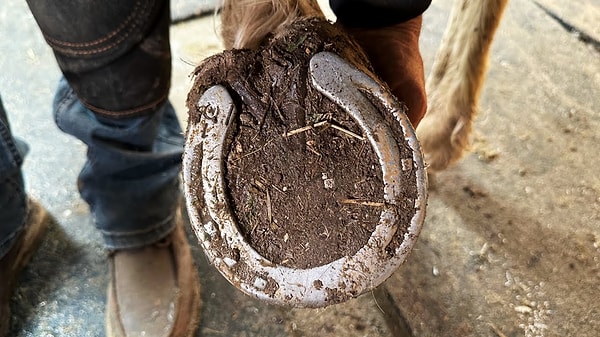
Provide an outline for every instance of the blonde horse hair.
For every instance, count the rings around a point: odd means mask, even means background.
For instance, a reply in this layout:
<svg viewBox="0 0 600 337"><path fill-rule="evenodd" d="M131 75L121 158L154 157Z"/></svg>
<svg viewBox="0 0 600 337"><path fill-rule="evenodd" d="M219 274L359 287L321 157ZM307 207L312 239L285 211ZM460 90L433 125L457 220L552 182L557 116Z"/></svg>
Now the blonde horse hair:
<svg viewBox="0 0 600 337"><path fill-rule="evenodd" d="M281 28L300 17L324 16L316 0L224 0L221 13L223 25L221 31L225 49L238 48L254 48L258 46L268 34L277 34Z"/></svg>
<svg viewBox="0 0 600 337"><path fill-rule="evenodd" d="M432 171L440 171L459 160L469 146L473 120L477 112L478 102L486 71L490 46L508 0L489 0L483 1L455 0L450 15L450 20L443 37L430 74L427 80L428 111L417 129L417 135L422 145L426 161Z"/></svg>

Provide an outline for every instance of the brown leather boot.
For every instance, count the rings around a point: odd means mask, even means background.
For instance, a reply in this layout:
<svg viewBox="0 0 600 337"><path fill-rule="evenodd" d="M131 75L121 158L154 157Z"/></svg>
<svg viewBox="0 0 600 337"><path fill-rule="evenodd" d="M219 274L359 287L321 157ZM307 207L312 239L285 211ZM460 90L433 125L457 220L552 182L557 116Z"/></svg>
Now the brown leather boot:
<svg viewBox="0 0 600 337"><path fill-rule="evenodd" d="M366 53L376 73L390 88L392 92L400 101L405 103L408 109L407 114L415 129L425 114L427 106L423 63L419 47L419 39L422 23L422 15L408 21L396 25L379 28L365 28L343 27L347 32L356 40Z"/></svg>
<svg viewBox="0 0 600 337"><path fill-rule="evenodd" d="M119 250L110 255L110 276L106 314L106 332L109 337L141 336L152 337L185 337L192 336L198 327L200 303L200 285L198 275L185 234L181 218L178 213L176 227L170 235L156 244L136 249Z"/></svg>
<svg viewBox="0 0 600 337"><path fill-rule="evenodd" d="M10 321L10 311L9 302L21 271L27 264L36 250L48 226L48 214L43 207L34 201L29 200L29 211L26 226L20 233L18 238L11 249L0 259L0 336L4 337L8 332Z"/></svg>

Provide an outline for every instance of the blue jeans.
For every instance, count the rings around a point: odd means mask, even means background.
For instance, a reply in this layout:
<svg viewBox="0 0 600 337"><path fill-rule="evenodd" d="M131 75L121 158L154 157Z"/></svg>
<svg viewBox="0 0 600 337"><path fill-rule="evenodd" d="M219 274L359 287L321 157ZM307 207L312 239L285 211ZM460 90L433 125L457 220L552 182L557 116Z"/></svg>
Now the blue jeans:
<svg viewBox="0 0 600 337"><path fill-rule="evenodd" d="M139 247L154 242L167 235L173 228L173 217L180 198L179 178L184 140L182 130L172 105L168 102L157 109L155 113L124 119L108 119L101 117L84 107L64 78L59 84L53 107L56 123L61 130L78 138L88 145L87 160L79 176L78 187L82 197L89 205L96 225L103 235L106 246L111 249Z"/></svg>
<svg viewBox="0 0 600 337"><path fill-rule="evenodd" d="M171 104L167 102L153 113L125 119L107 119L99 116L83 106L64 78L59 84L53 106L56 123L61 130L78 138L88 145L87 160L78 178L78 187L82 197L88 203L97 228L101 231L107 248L118 249L138 247L155 242L167 235L174 227L174 215L180 199L179 177L184 138L181 127ZM6 115L2 109L0 124L0 258L7 251L23 226L26 214L26 196L20 169L24 155L23 146L12 137Z"/></svg>
<svg viewBox="0 0 600 337"><path fill-rule="evenodd" d="M60 129L78 138L88 146L87 161L78 177L78 187L82 197L89 204L95 224L102 234L107 248L118 249L138 247L155 242L167 235L174 227L173 218L181 197L179 183L183 145L183 134L173 108L167 99L170 86L171 64L169 33L169 0L110 0L102 1L84 0L62 1L26 0L64 75L59 84L53 107L56 122ZM11 134L6 114L2 108L0 124L0 257L4 255L25 225L27 198L24 191L21 169L24 154Z"/></svg>
<svg viewBox="0 0 600 337"><path fill-rule="evenodd" d="M0 98L0 257L2 257L11 246L23 226L27 211L27 202L24 188L22 175L20 170L26 150L23 144L14 139L11 133L10 128L6 114Z"/></svg>
<svg viewBox="0 0 600 337"><path fill-rule="evenodd" d="M172 106L167 99L170 86L171 64L169 33L169 0L108 0L104 1L82 0L62 1L26 0L64 75L58 86L53 107L56 122L60 129L78 138L88 146L87 161L78 177L78 187L82 197L89 204L94 221L104 238L107 249L118 249L142 246L157 241L168 234L173 227L173 217L180 198L179 179L183 146L183 134ZM0 131L0 257L4 254L24 225L27 204L20 169L23 156L11 134L6 115L3 110Z"/></svg>

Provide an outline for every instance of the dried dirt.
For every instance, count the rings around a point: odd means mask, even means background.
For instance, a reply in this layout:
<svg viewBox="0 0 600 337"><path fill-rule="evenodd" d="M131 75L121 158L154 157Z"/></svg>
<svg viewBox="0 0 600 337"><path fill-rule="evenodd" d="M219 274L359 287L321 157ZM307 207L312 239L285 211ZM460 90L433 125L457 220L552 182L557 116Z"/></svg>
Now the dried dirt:
<svg viewBox="0 0 600 337"><path fill-rule="evenodd" d="M308 268L326 264L344 256L352 256L365 245L378 222L384 204L382 175L378 158L360 128L348 114L312 87L308 74L309 60L316 52L333 51L366 70L369 65L352 41L334 25L324 20L303 20L296 23L285 32L269 40L258 50L229 50L209 58L196 71L197 80L189 100L191 124L197 123L200 115L194 108L199 96L208 86L219 84L226 86L236 101L238 114L227 147L226 176L228 191L238 225L248 241L262 256L275 263L296 268ZM406 207L402 222L408 225L415 210ZM416 189L414 185L405 187L407 198L415 199ZM403 231L401 226L398 232L400 243ZM401 150L409 154L410 149L405 147Z"/></svg>

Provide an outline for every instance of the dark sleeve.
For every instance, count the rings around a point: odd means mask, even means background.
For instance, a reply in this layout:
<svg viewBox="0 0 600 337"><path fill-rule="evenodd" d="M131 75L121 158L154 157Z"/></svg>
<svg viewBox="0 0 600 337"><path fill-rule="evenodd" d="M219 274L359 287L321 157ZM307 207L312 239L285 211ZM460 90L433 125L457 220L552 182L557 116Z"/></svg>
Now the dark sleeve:
<svg viewBox="0 0 600 337"><path fill-rule="evenodd" d="M419 16L429 7L431 0L330 0L330 5L339 22L348 27L381 27L395 24L403 22Z"/></svg>

